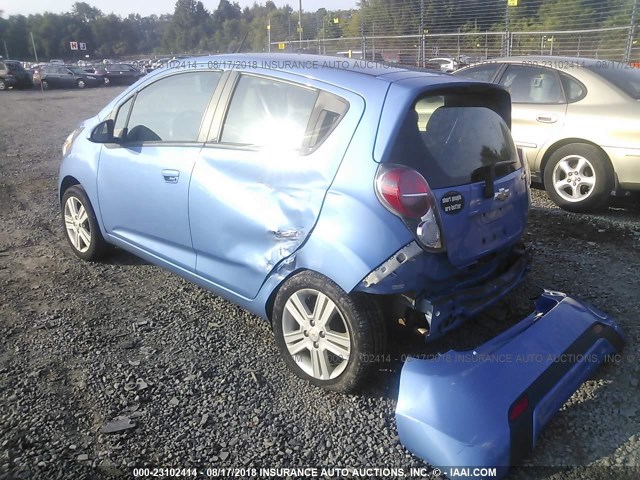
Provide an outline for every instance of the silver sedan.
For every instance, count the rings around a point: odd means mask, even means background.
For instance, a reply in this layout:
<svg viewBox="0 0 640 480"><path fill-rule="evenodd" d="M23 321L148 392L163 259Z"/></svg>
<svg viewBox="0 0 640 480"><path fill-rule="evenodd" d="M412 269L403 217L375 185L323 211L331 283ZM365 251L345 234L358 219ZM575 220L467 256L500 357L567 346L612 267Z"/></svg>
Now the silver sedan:
<svg viewBox="0 0 640 480"><path fill-rule="evenodd" d="M504 85L512 95L512 132L517 145L524 149L534 182L543 184L552 200L562 208L577 212L594 211L605 207L611 194L627 194L640 191L640 69L614 61L579 58L539 56L526 56L491 60L459 70L454 74Z"/></svg>

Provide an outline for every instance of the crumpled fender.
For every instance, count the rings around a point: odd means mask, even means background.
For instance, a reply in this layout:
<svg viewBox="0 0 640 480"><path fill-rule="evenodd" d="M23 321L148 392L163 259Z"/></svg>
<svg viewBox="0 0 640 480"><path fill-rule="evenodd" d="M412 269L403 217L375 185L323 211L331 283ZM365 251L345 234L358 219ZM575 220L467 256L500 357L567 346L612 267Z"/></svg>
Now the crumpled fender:
<svg viewBox="0 0 640 480"><path fill-rule="evenodd" d="M557 292L545 291L535 302L536 309L528 317L493 339L472 351L459 352L450 351L433 359L408 359L402 370L396 416L400 441L410 450L454 479L459 471L466 477L470 474L480 478L500 478L534 446L542 430L563 404L608 356L622 350L624 340L621 330L611 317L579 301ZM495 476L492 471L476 467L496 468ZM455 469L470 468L465 471Z"/></svg>

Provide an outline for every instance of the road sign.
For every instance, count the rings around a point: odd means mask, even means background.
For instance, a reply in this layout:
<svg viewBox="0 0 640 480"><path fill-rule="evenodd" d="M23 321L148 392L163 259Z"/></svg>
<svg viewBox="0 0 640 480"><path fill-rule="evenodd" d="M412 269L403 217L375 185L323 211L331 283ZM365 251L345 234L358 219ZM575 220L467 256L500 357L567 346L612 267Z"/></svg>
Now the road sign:
<svg viewBox="0 0 640 480"><path fill-rule="evenodd" d="M280 50L284 50L286 48L286 44L284 42L280 42L279 44L278 42L278 49Z"/></svg>
<svg viewBox="0 0 640 480"><path fill-rule="evenodd" d="M72 41L70 43L70 49L73 50L78 50L78 42Z"/></svg>
<svg viewBox="0 0 640 480"><path fill-rule="evenodd" d="M80 42L79 45L79 49L84 51L87 50L87 47L85 42Z"/></svg>

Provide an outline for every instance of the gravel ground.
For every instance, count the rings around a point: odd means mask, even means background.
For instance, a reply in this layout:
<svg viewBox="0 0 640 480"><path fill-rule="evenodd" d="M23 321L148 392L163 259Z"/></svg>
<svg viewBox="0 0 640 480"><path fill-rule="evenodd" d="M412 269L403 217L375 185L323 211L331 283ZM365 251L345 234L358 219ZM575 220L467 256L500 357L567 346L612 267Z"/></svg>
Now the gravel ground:
<svg viewBox="0 0 640 480"><path fill-rule="evenodd" d="M476 345L506 328L531 309L528 293L537 286L573 293L617 317L627 336L626 355L640 356L637 314L640 309L639 282L640 209L631 205L595 216L577 216L557 209L542 192L535 191L527 238L535 250L535 266L525 285L496 308L430 347L407 333L393 333L389 357L363 392L351 396L323 392L290 375L279 357L268 325L226 301L120 250L98 265L82 262L73 255L63 236L56 200L56 180L62 141L80 120L94 114L122 89L102 88L82 91L4 92L0 97L4 115L0 116L0 367L0 478L89 478L132 475L132 466L215 467L360 467L427 468L426 464L406 451L397 440L394 416L402 353L431 352ZM513 470L510 478L640 478L640 452L639 363L628 358L606 365L571 398L547 428L524 466ZM102 433L120 418L117 428L134 426L116 434ZM589 466L564 472L542 467Z"/></svg>

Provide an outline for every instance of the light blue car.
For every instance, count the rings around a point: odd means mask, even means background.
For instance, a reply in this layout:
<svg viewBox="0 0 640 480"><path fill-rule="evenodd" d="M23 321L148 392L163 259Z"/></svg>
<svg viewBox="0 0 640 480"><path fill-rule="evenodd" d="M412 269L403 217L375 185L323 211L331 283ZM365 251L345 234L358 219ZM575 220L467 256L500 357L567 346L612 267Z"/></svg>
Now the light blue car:
<svg viewBox="0 0 640 480"><path fill-rule="evenodd" d="M385 350L387 322L399 319L425 333L428 339L437 338L505 295L522 280L529 266L529 256L521 242L530 201L525 169L510 135L510 97L502 87L439 74L413 71L368 62L317 56L270 54L240 54L180 60L153 72L116 97L98 115L83 122L65 142L58 186L65 228L72 250L83 260L97 260L112 244L176 273L270 321L285 362L299 376L328 390L351 391L365 378L366 371Z"/></svg>

